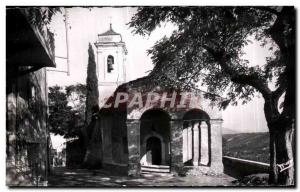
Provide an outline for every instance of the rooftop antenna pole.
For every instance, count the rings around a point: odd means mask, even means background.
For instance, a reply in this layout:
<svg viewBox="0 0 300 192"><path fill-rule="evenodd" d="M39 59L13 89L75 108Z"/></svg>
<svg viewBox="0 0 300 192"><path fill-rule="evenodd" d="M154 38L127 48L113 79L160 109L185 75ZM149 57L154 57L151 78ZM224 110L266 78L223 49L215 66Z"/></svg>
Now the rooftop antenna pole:
<svg viewBox="0 0 300 192"><path fill-rule="evenodd" d="M59 56L55 56L56 58L65 59L67 60L67 71L63 70L47 69L47 71L51 71L58 72L67 73L67 76L70 76L70 68L69 53L69 47L68 32L68 13L67 8L64 8L65 12L64 18L65 17L64 21L65 25L66 39L67 56L68 57Z"/></svg>
<svg viewBox="0 0 300 192"><path fill-rule="evenodd" d="M66 7L65 9L65 24L66 38L67 54L67 75L70 76L70 71L69 56L69 47L68 32L68 11Z"/></svg>

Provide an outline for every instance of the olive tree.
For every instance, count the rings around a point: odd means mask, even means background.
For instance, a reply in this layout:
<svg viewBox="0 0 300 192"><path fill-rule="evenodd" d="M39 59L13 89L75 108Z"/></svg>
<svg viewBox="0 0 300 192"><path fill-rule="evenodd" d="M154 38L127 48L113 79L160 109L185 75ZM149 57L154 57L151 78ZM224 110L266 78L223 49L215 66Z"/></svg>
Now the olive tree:
<svg viewBox="0 0 300 192"><path fill-rule="evenodd" d="M218 104L224 108L230 103L235 104L240 100L245 103L253 98L257 93L261 94L264 100L264 111L270 135L270 173L269 182L273 184L294 185L294 178L295 172L293 164L294 150L293 143L295 123L295 7L140 7L129 24L135 34L148 35L158 26L165 22L170 22L177 26L170 37L165 37L156 43L149 51L155 66L151 74L153 80L166 85L189 89L194 88L197 83L207 87L208 92L227 96ZM258 63L250 66L249 61L243 58L243 48L249 43L249 37L255 37L256 41L261 42L262 46L270 43L274 49L274 55L266 58L266 64ZM206 97L214 101L216 100L214 94L207 94ZM271 89L270 82L275 82L275 89ZM279 103L280 97L284 97L283 103Z"/></svg>

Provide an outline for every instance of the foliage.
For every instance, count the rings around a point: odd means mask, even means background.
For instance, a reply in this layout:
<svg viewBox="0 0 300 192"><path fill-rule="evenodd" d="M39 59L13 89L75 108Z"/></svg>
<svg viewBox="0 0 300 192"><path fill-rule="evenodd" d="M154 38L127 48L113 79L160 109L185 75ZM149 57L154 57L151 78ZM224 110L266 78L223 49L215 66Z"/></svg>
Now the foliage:
<svg viewBox="0 0 300 192"><path fill-rule="evenodd" d="M99 126L98 116L99 106L99 102L98 81L96 71L96 66L94 53L92 45L89 42L88 55L87 77L86 86L86 106L85 125L84 134L86 149L86 153L84 159L83 165L88 168L97 168L101 167L102 161L102 141L101 130Z"/></svg>
<svg viewBox="0 0 300 192"><path fill-rule="evenodd" d="M87 74L86 87L87 91L86 89L86 125L88 125L90 123L92 115L92 111L93 107L98 106L99 93L98 90L98 81L96 71L96 66L94 52L91 44L89 42L88 55L89 55L88 60Z"/></svg>
<svg viewBox="0 0 300 192"><path fill-rule="evenodd" d="M29 21L32 25L37 27L42 34L46 37L47 41L49 41L49 48L54 52L55 47L54 40L54 36L53 32L50 31L48 27L51 22L54 15L58 13L61 13L61 8L59 7L27 7L22 9Z"/></svg>
<svg viewBox="0 0 300 192"><path fill-rule="evenodd" d="M81 130L82 130L84 126L85 116L85 111L86 91L86 86L83 84L79 84L78 82L78 84L66 86L65 89L69 104L70 105L72 106L72 120L70 121L69 128L69 135L71 136L73 135L81 137L82 135Z"/></svg>
<svg viewBox="0 0 300 192"><path fill-rule="evenodd" d="M30 7L24 9L28 12L29 18L29 22L41 28L46 25L46 26L50 24L53 16L57 13L61 13L61 8L57 7Z"/></svg>
<svg viewBox="0 0 300 192"><path fill-rule="evenodd" d="M71 118L71 108L72 107L68 106L68 102L66 94L63 92L61 87L59 86L52 86L54 87L49 87L49 92L48 96L49 100L49 118L50 132L61 135L66 135L68 131L68 125Z"/></svg>
<svg viewBox="0 0 300 192"><path fill-rule="evenodd" d="M152 75L154 75L157 82L163 82L168 86L174 86L183 87L187 89L195 88L198 82L203 86L207 87L207 91L213 93L221 95L226 92L226 100L224 100L223 107L230 103L237 104L237 99L242 99L244 103L250 100L256 91L263 93L269 91L267 85L273 78L277 79L277 86L281 84L280 78L284 73L282 62L277 62L280 56L277 50L274 58L269 58L266 66L259 63L255 66L249 66L249 61L241 58L244 46L250 42L248 37L253 36L264 45L268 43L273 43L273 47L276 49L268 31L274 22L275 18L273 12L277 12L278 7L273 8L267 7L157 7L151 8L146 7L138 9L138 13L133 17L129 25L134 28L133 32L142 35L150 34L162 22L171 22L178 27L169 38L164 38L156 43L148 53L152 55L152 59L155 65ZM214 101L216 95L205 95Z"/></svg>
<svg viewBox="0 0 300 192"><path fill-rule="evenodd" d="M84 115L85 109L85 85L81 84L74 85L66 86L64 91L62 87L58 86L49 87L49 120L50 130L52 133L61 135L67 138L73 137L81 135L81 129L84 124L85 113Z"/></svg>
<svg viewBox="0 0 300 192"><path fill-rule="evenodd" d="M67 97L72 106L72 110L81 111L85 111L85 107L86 93L86 86L83 84L77 83L79 84L74 85L70 85L65 87Z"/></svg>

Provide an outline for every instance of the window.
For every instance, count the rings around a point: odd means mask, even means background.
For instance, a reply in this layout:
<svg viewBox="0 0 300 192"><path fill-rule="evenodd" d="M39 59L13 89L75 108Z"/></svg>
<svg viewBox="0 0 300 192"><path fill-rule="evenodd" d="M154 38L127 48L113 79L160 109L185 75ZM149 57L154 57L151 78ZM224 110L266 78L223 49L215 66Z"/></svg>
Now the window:
<svg viewBox="0 0 300 192"><path fill-rule="evenodd" d="M110 55L107 57L107 72L110 73L111 73L112 69L113 71L114 57Z"/></svg>

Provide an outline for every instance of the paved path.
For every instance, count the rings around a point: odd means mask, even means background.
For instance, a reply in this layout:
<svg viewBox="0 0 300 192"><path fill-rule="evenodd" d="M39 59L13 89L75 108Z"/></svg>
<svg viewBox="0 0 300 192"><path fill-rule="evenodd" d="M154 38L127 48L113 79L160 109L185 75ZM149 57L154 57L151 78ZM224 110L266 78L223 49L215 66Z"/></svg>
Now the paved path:
<svg viewBox="0 0 300 192"><path fill-rule="evenodd" d="M138 178L133 177L110 175L107 171L101 170L97 170L75 169L59 168L55 168L49 178L48 186L51 187L149 187L154 186L159 187L163 187L170 186L168 187L180 186L184 187L197 186L234 186L231 182L236 179L226 175L218 176L194 176L176 177L170 174L161 175L159 174L145 174Z"/></svg>

